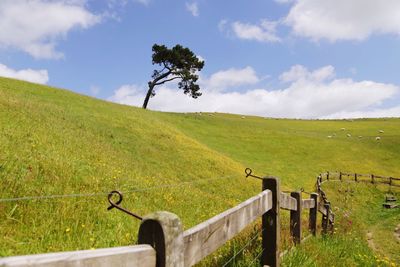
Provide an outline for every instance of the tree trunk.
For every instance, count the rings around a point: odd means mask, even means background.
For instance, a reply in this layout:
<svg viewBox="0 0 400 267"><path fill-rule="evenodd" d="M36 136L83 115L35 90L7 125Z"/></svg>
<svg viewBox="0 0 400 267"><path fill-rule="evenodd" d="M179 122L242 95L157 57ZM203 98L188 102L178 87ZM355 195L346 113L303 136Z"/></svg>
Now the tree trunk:
<svg viewBox="0 0 400 267"><path fill-rule="evenodd" d="M149 82L149 89L146 95L142 108L145 109L146 109L150 98L154 87L154 84L150 84Z"/></svg>

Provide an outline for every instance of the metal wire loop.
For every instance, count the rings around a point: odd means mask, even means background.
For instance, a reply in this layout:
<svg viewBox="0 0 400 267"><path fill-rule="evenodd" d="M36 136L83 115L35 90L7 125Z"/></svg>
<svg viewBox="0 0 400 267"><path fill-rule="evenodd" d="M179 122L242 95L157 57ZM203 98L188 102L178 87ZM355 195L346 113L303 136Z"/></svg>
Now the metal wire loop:
<svg viewBox="0 0 400 267"><path fill-rule="evenodd" d="M110 209L116 208L119 210L124 212L140 220L144 219L140 216L118 205L123 201L123 197L122 193L116 190L113 191L111 191L108 195L108 201L110 204L110 206L106 209L108 210L112 210ZM118 195L119 199L115 202L112 201L113 194L114 195Z"/></svg>
<svg viewBox="0 0 400 267"><path fill-rule="evenodd" d="M246 168L245 170L246 178L249 177L255 178L257 179L264 180L260 177L252 174L253 172L251 168Z"/></svg>

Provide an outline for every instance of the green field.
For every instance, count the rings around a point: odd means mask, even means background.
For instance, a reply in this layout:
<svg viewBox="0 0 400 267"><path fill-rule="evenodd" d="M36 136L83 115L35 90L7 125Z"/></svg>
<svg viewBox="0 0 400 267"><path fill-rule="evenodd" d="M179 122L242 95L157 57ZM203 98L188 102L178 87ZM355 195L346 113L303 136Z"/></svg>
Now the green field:
<svg viewBox="0 0 400 267"><path fill-rule="evenodd" d="M0 256L85 249L127 245L135 242L139 221L115 210L107 211L107 193L115 189L125 192L123 206L142 215L159 210L167 210L175 213L181 218L186 229L197 224L260 192L259 180L244 178L244 168L251 167L258 175L272 175L280 177L284 188L313 190L316 175L327 170L338 170L400 177L400 119L382 119L313 121L263 118L215 113L191 113L183 114L156 112L107 102L63 90L0 77L0 193ZM284 264L288 266L303 259L304 265L317 266L325 262L324 255L329 254L337 266L375 264L377 258L385 256L399 264L400 245L394 240L392 232L396 223L400 223L400 209L386 212L380 208L386 188L355 186L360 194L351 197L355 204L346 208L353 211L354 229L351 234L339 223L336 237L326 239L316 238L284 257ZM347 202L341 200L334 185L326 185L328 192L332 196L332 205L342 210ZM368 247L365 235L369 229L377 233L375 252ZM80 194L76 196L43 199L3 200L12 198ZM233 250L227 249L221 252L221 260L234 250L237 245L232 241ZM316 254L314 250L316 246L333 248ZM359 262L354 258L357 253L368 257ZM367 200L377 207L372 209L365 206ZM354 249L354 253L342 253L342 249ZM230 266L246 266L246 263L234 263ZM380 141L375 140L375 136L382 136ZM218 259L210 260L218 265ZM385 226L379 223L385 219Z"/></svg>

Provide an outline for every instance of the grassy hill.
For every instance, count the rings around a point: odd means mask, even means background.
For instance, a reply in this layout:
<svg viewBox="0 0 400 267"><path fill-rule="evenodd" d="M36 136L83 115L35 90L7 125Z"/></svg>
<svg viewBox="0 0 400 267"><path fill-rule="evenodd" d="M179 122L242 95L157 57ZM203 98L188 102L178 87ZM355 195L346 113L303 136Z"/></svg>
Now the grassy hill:
<svg viewBox="0 0 400 267"><path fill-rule="evenodd" d="M80 194L75 196L7 201L0 201L0 256L128 245L135 241L139 221L114 210L107 211L107 192L116 189L125 192L123 206L142 215L158 210L167 210L175 213L182 218L185 228L189 228L259 192L260 188L258 181L243 178L244 167L250 167L258 174L280 176L284 187L292 189L303 187L308 190L312 190L316 175L326 170L342 170L393 176L400 176L400 119L384 119L321 121L270 119L214 113L198 113L182 114L155 112L111 103L76 94L68 91L10 79L0 78L0 185L1 199L29 196L65 195ZM366 241L360 240L361 247L367 251ZM372 194L378 198L382 192L377 189ZM382 137L380 141L374 140L377 135ZM308 258L316 259L309 253Z"/></svg>

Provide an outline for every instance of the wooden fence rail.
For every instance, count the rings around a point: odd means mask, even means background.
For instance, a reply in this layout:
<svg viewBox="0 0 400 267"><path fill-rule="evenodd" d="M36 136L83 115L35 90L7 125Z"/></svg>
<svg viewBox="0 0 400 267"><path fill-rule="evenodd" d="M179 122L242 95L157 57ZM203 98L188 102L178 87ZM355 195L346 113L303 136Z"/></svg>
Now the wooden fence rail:
<svg viewBox="0 0 400 267"><path fill-rule="evenodd" d="M188 230L184 232L184 239L185 247L184 256L185 254L184 266L192 266L213 252L236 235L247 226L272 208L272 193L270 190L266 190L255 197L251 198L235 207L224 212Z"/></svg>
<svg viewBox="0 0 400 267"><path fill-rule="evenodd" d="M59 266L66 267L97 266L101 267L118 266L131 266L154 267L156 264L156 251L149 245L138 245L134 246L120 247L91 250L74 251L68 252L52 253L32 255L11 257L0 259L0 266L19 267L31 266L38 267L48 267Z"/></svg>
<svg viewBox="0 0 400 267"><path fill-rule="evenodd" d="M312 193L309 199L302 199L302 193L298 191L287 194L280 191L279 179L272 177L262 178L262 192L240 204L183 232L182 222L177 215L164 211L152 213L144 217L139 228L138 239L139 246L122 247L82 251L56 253L11 257L0 259L0 266L6 267L15 266L30 266L34 267L43 266L47 267L52 266L74 267L97 266L185 267L192 266L205 258L234 237L246 227L257 219L262 217L262 253L260 261L261 266L279 266L280 214L280 209L290 210L290 231L294 244L300 244L302 227L301 214L304 209L309 209L309 219L308 226L311 233L315 236L317 227L317 210L323 214L322 221L323 233L327 233L330 225L333 225L334 217L330 210L325 194L320 187L321 181L318 177L318 193ZM322 194L323 200L317 201Z"/></svg>

